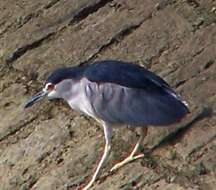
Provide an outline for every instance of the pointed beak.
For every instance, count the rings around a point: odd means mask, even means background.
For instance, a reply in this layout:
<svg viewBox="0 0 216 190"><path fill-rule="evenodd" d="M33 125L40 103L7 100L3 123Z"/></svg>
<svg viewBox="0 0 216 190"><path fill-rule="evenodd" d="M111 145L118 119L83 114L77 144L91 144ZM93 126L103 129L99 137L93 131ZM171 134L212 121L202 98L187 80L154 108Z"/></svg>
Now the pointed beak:
<svg viewBox="0 0 216 190"><path fill-rule="evenodd" d="M47 94L47 92L42 90L42 91L39 92L27 100L28 101L24 104L24 108L26 108L30 107L35 103L44 98Z"/></svg>

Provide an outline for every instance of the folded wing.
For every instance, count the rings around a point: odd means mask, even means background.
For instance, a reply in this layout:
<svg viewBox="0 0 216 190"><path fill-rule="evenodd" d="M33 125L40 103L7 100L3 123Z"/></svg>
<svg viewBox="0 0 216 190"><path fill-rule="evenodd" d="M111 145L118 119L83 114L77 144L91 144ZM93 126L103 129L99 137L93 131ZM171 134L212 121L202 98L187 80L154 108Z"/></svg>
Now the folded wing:
<svg viewBox="0 0 216 190"><path fill-rule="evenodd" d="M134 89L110 83L102 83L100 84L89 82L86 91L87 96L91 97L91 104L97 117L107 122L111 123L128 124L134 126L139 126L150 125L159 126L168 125L174 123L178 121L188 113L188 109L185 104L178 99L175 95L166 91L154 91L152 92L148 90L138 89Z"/></svg>

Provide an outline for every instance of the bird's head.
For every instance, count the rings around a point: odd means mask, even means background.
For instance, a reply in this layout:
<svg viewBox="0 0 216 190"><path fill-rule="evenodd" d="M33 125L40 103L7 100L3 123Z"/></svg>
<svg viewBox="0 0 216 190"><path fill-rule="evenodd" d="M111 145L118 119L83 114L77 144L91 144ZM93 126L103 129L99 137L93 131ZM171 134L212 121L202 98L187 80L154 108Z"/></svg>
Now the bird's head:
<svg viewBox="0 0 216 190"><path fill-rule="evenodd" d="M49 82L45 84L43 89L28 99L25 104L24 107L25 108L31 107L32 105L46 97L49 99L61 98L59 91L58 91L60 83L58 84L54 84L50 82Z"/></svg>
<svg viewBox="0 0 216 190"><path fill-rule="evenodd" d="M39 92L34 95L28 99L24 106L24 108L27 108L31 106L35 103L41 100L45 97L47 97L49 99L64 98L71 95L72 92L73 94L73 90L72 88L76 82L77 81L82 77L82 74L84 70L84 68L76 66L76 67L65 68L61 68L56 70L48 76L43 89Z"/></svg>

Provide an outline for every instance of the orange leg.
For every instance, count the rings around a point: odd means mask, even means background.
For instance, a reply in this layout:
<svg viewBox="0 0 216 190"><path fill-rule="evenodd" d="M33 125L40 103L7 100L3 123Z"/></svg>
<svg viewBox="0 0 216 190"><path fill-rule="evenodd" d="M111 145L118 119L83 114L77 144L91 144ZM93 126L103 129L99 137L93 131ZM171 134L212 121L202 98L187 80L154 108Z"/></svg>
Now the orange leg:
<svg viewBox="0 0 216 190"><path fill-rule="evenodd" d="M135 155L138 151L139 149L142 145L144 139L147 133L147 127L143 127L141 128L140 129L141 133L138 141L130 155L125 159L122 161L113 166L110 171L112 172L118 169L128 163L144 157L144 154L143 153L135 156Z"/></svg>

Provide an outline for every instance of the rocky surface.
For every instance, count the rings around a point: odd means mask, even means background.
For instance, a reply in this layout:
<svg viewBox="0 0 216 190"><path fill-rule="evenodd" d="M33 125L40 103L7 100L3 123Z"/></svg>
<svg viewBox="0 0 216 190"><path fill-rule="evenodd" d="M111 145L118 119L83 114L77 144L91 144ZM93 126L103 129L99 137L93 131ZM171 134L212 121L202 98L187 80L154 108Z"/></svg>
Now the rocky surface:
<svg viewBox="0 0 216 190"><path fill-rule="evenodd" d="M192 113L180 123L174 126L166 128L159 128L149 127L149 132L144 142L145 146L149 151L144 159L131 163L111 175L108 171L114 163L123 159L136 142L137 136L126 129L115 129L115 134L112 140L113 150L107 165L103 170L103 174L92 189L113 189L143 189L147 190L156 189L170 190L195 189L215 190L216 182L216 114L216 4L214 0L114 0L30 0L26 1L0 0L0 114L1 118L0 127L0 190L24 190L28 189L55 190L79 189L87 183L103 151L104 141L102 129L96 122L74 112L62 101L56 101L51 103L44 101L27 110L23 110L23 104L28 97L40 89L46 76L54 68L110 58L131 61L144 66L160 75L188 101Z"/></svg>

